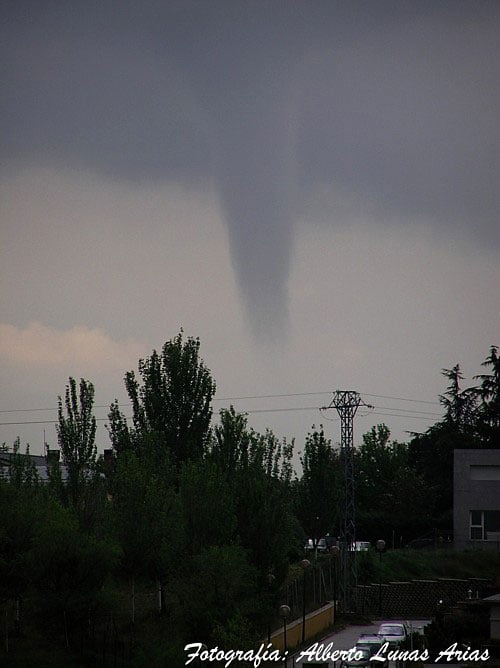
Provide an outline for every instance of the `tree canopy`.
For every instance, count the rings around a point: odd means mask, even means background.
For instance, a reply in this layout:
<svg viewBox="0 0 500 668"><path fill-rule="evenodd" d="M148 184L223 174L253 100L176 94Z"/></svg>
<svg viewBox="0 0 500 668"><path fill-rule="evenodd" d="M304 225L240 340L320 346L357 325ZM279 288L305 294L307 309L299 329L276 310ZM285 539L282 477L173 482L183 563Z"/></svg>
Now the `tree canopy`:
<svg viewBox="0 0 500 668"><path fill-rule="evenodd" d="M112 448L105 461L97 455L94 387L90 381L69 379L63 399L58 397L58 440L69 478L64 480L59 466L48 465L48 483L43 485L28 452L21 453L19 439L14 445L6 479L0 481L0 603L5 607L7 640L11 629L26 624L26 635L17 634L17 647L31 634L52 650L59 647L65 660L60 665L96 665L112 640L135 638L128 651L138 665L181 665L183 644L195 640L208 644L244 645L264 636L284 595L283 587L303 556L303 539L340 534L343 480L339 449L320 427L312 426L301 447L299 472L294 471L294 441L276 436L270 429L260 434L249 425L248 416L231 407L222 409L213 423L212 400L217 386L200 355L200 341L180 333L138 364L138 376L131 370L124 375L133 415L130 425L116 402L110 406L108 429ZM383 538L389 547L399 547L434 528L451 528L454 449L459 448L500 447L500 360L497 346L492 346L474 385L468 386L459 363L442 370L447 385L440 399L444 415L423 434L413 434L407 444L392 440L388 426L379 423L364 434L354 454L357 539L373 541ZM9 621L9 610L15 610L15 624Z"/></svg>
<svg viewBox="0 0 500 668"><path fill-rule="evenodd" d="M217 388L209 370L199 356L200 340L192 337L184 340L182 329L177 336L164 344L159 354L155 349L149 357L138 361L140 382L133 371L126 372L125 384L133 409L133 432L129 430L116 402L110 408L110 432L113 445L117 450L129 448L143 449L146 442L156 442L156 446L167 450L177 464L202 457L208 441L212 414L211 402Z"/></svg>

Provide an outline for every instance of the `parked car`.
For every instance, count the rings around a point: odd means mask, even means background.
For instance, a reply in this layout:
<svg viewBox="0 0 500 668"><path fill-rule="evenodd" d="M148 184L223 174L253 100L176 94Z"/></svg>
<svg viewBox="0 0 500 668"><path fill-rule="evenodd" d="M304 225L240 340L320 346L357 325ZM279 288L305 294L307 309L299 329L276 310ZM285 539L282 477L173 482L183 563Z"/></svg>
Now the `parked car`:
<svg viewBox="0 0 500 668"><path fill-rule="evenodd" d="M409 636L408 630L406 624L402 623L391 622L381 624L378 630L378 635L382 636L385 641L389 643L389 648L392 649L397 648L405 644Z"/></svg>
<svg viewBox="0 0 500 668"><path fill-rule="evenodd" d="M383 647L385 641L383 637L375 634L362 634L359 638L354 648L357 653L359 658L348 661L341 661L341 668L373 668L377 666L380 668L388 668L388 662L382 662L378 660L373 660L373 656Z"/></svg>
<svg viewBox="0 0 500 668"><path fill-rule="evenodd" d="M327 552L327 544L325 538L320 538L317 543L316 548L317 552ZM308 538L303 548L308 551L312 551L315 549L314 542L313 538Z"/></svg>
<svg viewBox="0 0 500 668"><path fill-rule="evenodd" d="M369 667L371 664L372 650L367 646L358 647L357 644L354 649L356 650L356 657L349 660L345 660L340 663L340 668L362 668Z"/></svg>
<svg viewBox="0 0 500 668"><path fill-rule="evenodd" d="M353 545L354 552L355 551L367 551L371 548L371 543L367 541L355 541Z"/></svg>
<svg viewBox="0 0 500 668"><path fill-rule="evenodd" d="M369 646L373 649L373 653L376 653L383 645L385 641L383 636L376 634L361 634L356 642L356 646L365 645Z"/></svg>

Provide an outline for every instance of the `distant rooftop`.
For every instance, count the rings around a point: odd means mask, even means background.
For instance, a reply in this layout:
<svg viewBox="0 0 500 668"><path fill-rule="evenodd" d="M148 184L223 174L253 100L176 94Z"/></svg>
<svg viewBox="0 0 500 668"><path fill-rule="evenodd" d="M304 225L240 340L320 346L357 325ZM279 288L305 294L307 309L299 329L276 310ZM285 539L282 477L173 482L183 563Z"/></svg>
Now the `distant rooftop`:
<svg viewBox="0 0 500 668"><path fill-rule="evenodd" d="M10 470L15 460L30 458L29 459L34 466L37 474L41 482L45 483L49 481L48 470L49 463L58 463L61 471L62 480L67 482L68 476L68 469L66 464L60 462L60 451L56 449L47 451L47 455L33 455L19 452L17 453L6 451L0 451L0 480L10 480Z"/></svg>

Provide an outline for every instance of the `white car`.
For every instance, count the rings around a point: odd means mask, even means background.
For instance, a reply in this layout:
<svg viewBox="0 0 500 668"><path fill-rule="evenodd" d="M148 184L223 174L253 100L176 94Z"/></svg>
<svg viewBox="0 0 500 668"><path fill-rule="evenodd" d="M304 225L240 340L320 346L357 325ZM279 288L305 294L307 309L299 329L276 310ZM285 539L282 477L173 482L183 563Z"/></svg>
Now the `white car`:
<svg viewBox="0 0 500 668"><path fill-rule="evenodd" d="M369 550L371 546L370 542L366 541L355 541L354 545L353 546L354 551L367 551Z"/></svg>
<svg viewBox="0 0 500 668"><path fill-rule="evenodd" d="M327 546L325 538L321 538L317 541L316 549L314 544L314 540L312 538L308 538L305 544L304 549L308 551L312 551L315 549L319 552L326 552Z"/></svg>
<svg viewBox="0 0 500 668"><path fill-rule="evenodd" d="M361 634L355 646L355 649L361 652L361 656L357 663L353 662L347 662L341 663L341 668L348 668L356 666L369 668L377 666L377 668L388 668L388 661L381 662L377 659L372 661L372 657L380 651L383 647L385 640L383 637L375 634Z"/></svg>
<svg viewBox="0 0 500 668"><path fill-rule="evenodd" d="M406 624L398 622L388 622L380 625L377 634L383 636L384 640L389 643L390 648L400 647L408 638L408 631Z"/></svg>

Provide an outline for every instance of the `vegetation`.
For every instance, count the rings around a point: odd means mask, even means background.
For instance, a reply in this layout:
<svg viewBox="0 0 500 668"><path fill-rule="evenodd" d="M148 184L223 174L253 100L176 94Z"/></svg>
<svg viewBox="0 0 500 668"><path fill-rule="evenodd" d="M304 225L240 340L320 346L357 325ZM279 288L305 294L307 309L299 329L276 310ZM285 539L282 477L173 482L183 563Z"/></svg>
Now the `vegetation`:
<svg viewBox="0 0 500 668"><path fill-rule="evenodd" d="M183 665L183 646L189 642L242 648L265 636L281 601L281 591L303 555L303 539L339 534L342 471L339 455L320 427L307 435L301 460L302 473L293 472L293 444L270 432L256 433L233 407L221 410L216 424L212 424L212 401L216 384L200 355L200 342L181 333L139 363L139 380L131 370L124 376L134 416L129 426L116 401L110 406L108 429L113 452L111 461L97 456L93 410L94 387L90 381L69 379L63 400L59 396L58 439L65 467L48 463L48 483L40 482L27 449L21 454L19 440L13 446L8 479L0 483L0 602L4 628L1 665L125 665L138 666ZM496 347L492 347L477 387L463 389L459 365L443 372L450 383L442 398L444 418L422 435L414 436L408 444L392 441L386 425L378 425L365 434L355 456L358 534L367 540L385 539L388 546L399 546L422 534L450 526L453 448L458 447L500 447L500 362ZM470 567L451 552L439 557L394 550L379 561L372 554L360 555L361 571L367 578L428 577L466 577ZM483 559L485 573L491 565L485 553L474 555L474 575Z"/></svg>
<svg viewBox="0 0 500 668"><path fill-rule="evenodd" d="M416 550L402 549L387 551L381 559L374 548L369 552L360 554L358 573L358 581L362 584L373 582L380 582L403 581L414 579L450 578L455 579L480 578L495 580L500 572L500 553L493 550L475 550L455 551L451 549L431 550Z"/></svg>
<svg viewBox="0 0 500 668"><path fill-rule="evenodd" d="M343 478L339 453L332 448L331 440L326 438L321 424L318 432L313 425L313 432L307 435L301 460L302 468L302 477L296 481L294 490L295 512L305 533L312 538L315 545L319 539L329 533L338 535L338 529L335 533L332 529L340 527L340 509L342 501Z"/></svg>

